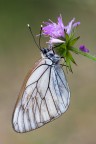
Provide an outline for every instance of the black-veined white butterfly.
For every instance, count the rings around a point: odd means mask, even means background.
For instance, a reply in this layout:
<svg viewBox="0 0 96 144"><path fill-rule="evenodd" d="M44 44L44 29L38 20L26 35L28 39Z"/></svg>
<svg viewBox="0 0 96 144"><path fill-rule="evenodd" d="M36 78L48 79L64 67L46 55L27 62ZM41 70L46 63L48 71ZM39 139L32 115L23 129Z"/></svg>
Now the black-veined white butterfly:
<svg viewBox="0 0 96 144"><path fill-rule="evenodd" d="M20 92L19 95L13 114L13 120L12 118L13 127L15 131L21 133L30 131L38 128L53 120L57 118L64 113L67 109L69 105L70 99L70 92L63 69L59 63L61 58L51 49L46 48L42 48L41 50L41 54L42 58L37 62L32 70L28 73L27 77L26 77Z"/></svg>

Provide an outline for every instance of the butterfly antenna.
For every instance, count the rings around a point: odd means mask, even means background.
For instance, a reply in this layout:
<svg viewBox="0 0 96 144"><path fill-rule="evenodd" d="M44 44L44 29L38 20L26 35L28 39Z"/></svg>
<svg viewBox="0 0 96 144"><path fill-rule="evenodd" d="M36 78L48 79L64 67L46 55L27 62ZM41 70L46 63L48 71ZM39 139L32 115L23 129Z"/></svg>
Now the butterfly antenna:
<svg viewBox="0 0 96 144"><path fill-rule="evenodd" d="M41 24L40 32L39 41L39 46L41 50L41 45L40 45L42 33L42 26Z"/></svg>
<svg viewBox="0 0 96 144"><path fill-rule="evenodd" d="M34 37L32 30L29 24L26 25L27 25L31 34L33 39L37 47L40 49L40 44L38 45L35 39L35 37ZM41 39L39 38L39 39ZM40 41L40 40L39 41Z"/></svg>

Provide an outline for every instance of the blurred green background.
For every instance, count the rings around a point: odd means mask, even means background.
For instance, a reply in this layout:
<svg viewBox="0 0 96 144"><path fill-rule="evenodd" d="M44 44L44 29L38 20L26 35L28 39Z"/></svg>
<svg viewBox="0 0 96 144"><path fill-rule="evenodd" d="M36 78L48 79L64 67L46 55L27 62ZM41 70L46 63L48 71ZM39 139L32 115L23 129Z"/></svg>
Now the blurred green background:
<svg viewBox="0 0 96 144"><path fill-rule="evenodd" d="M77 66L73 66L73 74L70 73L66 74L70 88L71 92L71 101L70 106L67 112L58 119L40 128L35 131L23 134L19 134L13 131L11 121L13 111L16 100L24 78L28 71L40 57L40 53L33 41L29 31L27 27L27 23L31 23L30 24L35 35L39 33L40 27L43 21L50 19L56 21L57 17L61 12L63 20L66 25L75 16L76 20L81 22L77 32L81 37L79 41L76 46L78 46L81 44L85 44L92 54L96 53L96 1L94 0L39 0L0 0L0 144L62 144L96 144L96 63L82 56L75 56L75 60L77 61ZM45 41L42 40L42 46L45 46Z"/></svg>

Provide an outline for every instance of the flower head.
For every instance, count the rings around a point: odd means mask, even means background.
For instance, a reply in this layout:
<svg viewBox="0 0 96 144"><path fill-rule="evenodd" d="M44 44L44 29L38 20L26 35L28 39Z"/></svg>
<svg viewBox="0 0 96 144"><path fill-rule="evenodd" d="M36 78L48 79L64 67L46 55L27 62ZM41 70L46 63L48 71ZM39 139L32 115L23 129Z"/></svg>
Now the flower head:
<svg viewBox="0 0 96 144"><path fill-rule="evenodd" d="M44 22L45 26L43 26L42 31L43 31L43 35L51 37L50 38L49 43L52 44L56 44L54 43L54 39L58 41L55 41L56 43L57 44L60 39L62 42L62 44L65 40L65 34L66 36L65 32L69 35L70 35L75 27L76 27L81 23L79 22L73 23L75 22L75 18L72 19L67 26L64 26L64 24L62 20L62 16L60 15L58 18L57 23L55 23L50 20L48 21L50 22Z"/></svg>

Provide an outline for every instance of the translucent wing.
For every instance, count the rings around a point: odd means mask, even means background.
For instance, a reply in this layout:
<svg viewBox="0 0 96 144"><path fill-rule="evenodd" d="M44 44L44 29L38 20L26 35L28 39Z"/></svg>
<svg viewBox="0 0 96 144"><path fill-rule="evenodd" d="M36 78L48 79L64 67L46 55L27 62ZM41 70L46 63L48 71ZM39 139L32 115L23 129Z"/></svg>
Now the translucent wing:
<svg viewBox="0 0 96 144"><path fill-rule="evenodd" d="M60 65L58 64L53 66L51 60L47 59L42 59L35 67L27 77L24 83L15 107L15 109L13 115L13 127L15 130L16 131L21 133L24 132L30 131L40 127L49 122L57 118L58 117L67 110L69 104L70 98L70 93L68 85L63 71Z"/></svg>

